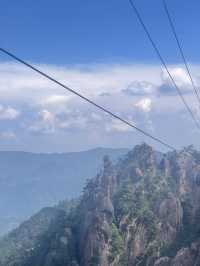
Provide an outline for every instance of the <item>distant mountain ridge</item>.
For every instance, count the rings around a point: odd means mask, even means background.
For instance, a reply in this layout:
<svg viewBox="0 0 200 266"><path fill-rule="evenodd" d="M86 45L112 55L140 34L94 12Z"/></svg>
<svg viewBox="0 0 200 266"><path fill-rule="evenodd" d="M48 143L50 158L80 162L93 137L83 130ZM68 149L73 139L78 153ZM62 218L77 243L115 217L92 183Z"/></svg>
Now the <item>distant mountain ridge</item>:
<svg viewBox="0 0 200 266"><path fill-rule="evenodd" d="M52 208L45 208L12 232L0 242L0 266L7 266L200 266L200 152L190 147L184 149L180 151L173 151L160 155L151 147L143 143L137 146L114 165L106 155L102 168L96 176L88 180L79 199L71 201L65 201Z"/></svg>
<svg viewBox="0 0 200 266"><path fill-rule="evenodd" d="M15 227L19 223L44 207L54 205L60 200L61 200L78 196L81 192L87 178L94 176L102 164L102 159L105 155L109 155L114 160L116 160L127 152L127 149L96 148L96 149L86 151L65 153L39 154L26 152L8 151L0 151L0 211L1 215L0 220L0 235Z"/></svg>

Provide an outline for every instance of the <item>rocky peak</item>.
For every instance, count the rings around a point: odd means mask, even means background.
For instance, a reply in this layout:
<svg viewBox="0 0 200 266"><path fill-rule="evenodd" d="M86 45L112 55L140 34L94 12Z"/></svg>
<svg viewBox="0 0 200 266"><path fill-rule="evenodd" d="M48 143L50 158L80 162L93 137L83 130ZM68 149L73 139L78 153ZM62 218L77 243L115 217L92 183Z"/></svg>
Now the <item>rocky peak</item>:
<svg viewBox="0 0 200 266"><path fill-rule="evenodd" d="M102 188L108 191L109 189L110 191L112 187L114 187L115 178L114 167L109 157L107 156L105 156L103 160L103 168L102 175L100 177L100 181Z"/></svg>
<svg viewBox="0 0 200 266"><path fill-rule="evenodd" d="M154 159L155 154L154 154L155 152L152 147L148 145L145 143L144 143L140 145L136 145L133 150L128 153L128 156L129 160L137 160L140 164L143 158L144 159L148 160L150 159L154 161L155 157Z"/></svg>
<svg viewBox="0 0 200 266"><path fill-rule="evenodd" d="M94 266L183 266L200 265L200 192L200 167L198 159L198 152L185 150L177 152L171 152L163 155L159 153L159 161L156 152L151 147L144 143L135 147L125 158L114 166L108 157L104 157L102 171L94 178L88 181L83 194L77 207L62 219L61 229L58 233L56 228L52 236L61 240L57 245L55 240L52 246L48 247L51 251L51 262L55 259L59 249L63 248L69 256L64 264L62 260L57 264L48 264L49 256L40 264L29 263L30 266L40 265L51 266L59 265ZM2 266L21 266L25 264L8 263ZM40 258L40 252L38 248L34 258ZM9 257L12 262L19 250ZM67 216L71 222L64 222ZM14 241L11 234L11 246Z"/></svg>
<svg viewBox="0 0 200 266"><path fill-rule="evenodd" d="M135 181L140 180L140 178L144 176L144 175L148 177L149 176L155 175L156 168L157 162L157 158L156 153L153 149L153 148L148 145L144 143L143 144L135 146L135 148L128 153L127 156L125 156L124 160L117 165L118 167L118 183L120 184L126 176L127 179L129 177L134 179Z"/></svg>
<svg viewBox="0 0 200 266"><path fill-rule="evenodd" d="M134 153L134 160L136 160L140 169L144 171L144 170L147 171L153 172L155 168L156 162L156 153L151 146L150 146L145 143L141 144L143 145L139 145L135 147L133 151Z"/></svg>

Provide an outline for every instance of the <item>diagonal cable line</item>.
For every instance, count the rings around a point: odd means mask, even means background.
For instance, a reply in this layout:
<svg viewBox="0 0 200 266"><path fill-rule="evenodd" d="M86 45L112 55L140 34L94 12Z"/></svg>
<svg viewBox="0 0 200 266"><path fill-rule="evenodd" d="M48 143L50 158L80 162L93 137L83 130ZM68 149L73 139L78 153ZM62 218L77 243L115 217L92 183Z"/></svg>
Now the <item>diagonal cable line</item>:
<svg viewBox="0 0 200 266"><path fill-rule="evenodd" d="M155 43L151 36L151 35L140 14L138 10L133 2L133 0L128 0L131 6L139 21L147 36L155 51L158 57L169 76L170 79L174 87L176 88L177 92L181 99L187 110L194 122L197 128L200 130L200 126L198 121L195 116L193 112L187 103L180 89L176 83L167 66L167 65Z"/></svg>
<svg viewBox="0 0 200 266"><path fill-rule="evenodd" d="M183 61L186 69L193 88L195 94L200 106L200 99L199 92L196 86L195 85L190 69L185 56L183 50L180 40L179 40L177 32L173 21L171 15L169 11L169 9L165 0L163 0L163 3L164 9L166 13L167 17L169 21L170 26L176 41L181 55Z"/></svg>
<svg viewBox="0 0 200 266"><path fill-rule="evenodd" d="M72 93L81 98L85 101L99 109L104 112L108 114L119 121L133 128L139 132L147 137L148 137L157 142L170 149L175 150L175 148L160 139L137 127L135 125L128 121L115 114L102 106L91 100L83 95L79 93L73 89L60 82L49 75L43 72L37 68L21 59L8 51L2 48L0 48L0 51L17 61L22 64L36 72L44 77L62 87L66 90Z"/></svg>

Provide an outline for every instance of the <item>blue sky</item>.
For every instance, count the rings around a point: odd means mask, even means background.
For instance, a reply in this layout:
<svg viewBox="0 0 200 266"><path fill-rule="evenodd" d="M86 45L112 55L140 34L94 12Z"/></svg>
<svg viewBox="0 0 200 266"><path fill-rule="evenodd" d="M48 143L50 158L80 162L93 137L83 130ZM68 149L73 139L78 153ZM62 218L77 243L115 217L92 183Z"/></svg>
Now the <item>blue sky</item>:
<svg viewBox="0 0 200 266"><path fill-rule="evenodd" d="M24 1L2 1L0 13L1 37L1 46L34 64L50 74L141 128L175 146L179 148L192 143L198 146L199 135L170 82L165 72L161 70L160 63L134 14L130 7L128 0L104 0L100 1L92 0L80 1L76 0L58 1ZM36 74L14 62L0 53L0 150L22 150L38 152L59 152L88 149L99 146L112 147L131 147L140 141L147 141L162 150L161 147L96 110ZM161 0L148 1L144 0L136 0L135 2L168 64L172 74L194 112L199 116L199 110L196 102L186 73L183 66L164 11ZM199 15L200 3L195 1L168 0L168 4L187 58L190 63L196 85L200 87L199 28L200 19Z"/></svg>
<svg viewBox="0 0 200 266"><path fill-rule="evenodd" d="M103 62L130 62L134 61L141 62L158 62L154 52L149 44L143 31L131 9L128 0L105 0L99 1L93 0L79 1L81 0L35 1L22 1L1 1L1 14L0 18L1 32L1 45L9 49L23 57L32 61L37 62L56 64L69 64ZM194 1L169 0L168 3L179 33L180 37L184 44L184 49L188 59L193 62L198 62L200 55L198 52L200 35L198 26L200 22L199 12L200 4L198 1ZM171 63L179 61L176 48L175 43L169 30L169 26L163 8L161 0L148 1L144 0L135 0L137 6L144 18L151 32L156 40L166 59Z"/></svg>

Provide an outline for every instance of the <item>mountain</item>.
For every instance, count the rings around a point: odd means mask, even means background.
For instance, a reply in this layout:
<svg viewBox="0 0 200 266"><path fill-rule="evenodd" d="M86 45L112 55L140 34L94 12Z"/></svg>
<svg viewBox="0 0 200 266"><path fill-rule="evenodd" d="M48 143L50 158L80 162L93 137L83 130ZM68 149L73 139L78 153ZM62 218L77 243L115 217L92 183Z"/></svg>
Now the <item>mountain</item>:
<svg viewBox="0 0 200 266"><path fill-rule="evenodd" d="M64 154L37 154L22 152L0 152L0 211L1 215L0 222L0 235L7 232L32 215L44 207L54 205L60 200L67 198L71 198L80 195L82 189L87 177L93 177L101 166L102 158L107 154L114 160L116 160L127 152L127 149L110 149L98 148L89 151L68 153Z"/></svg>
<svg viewBox="0 0 200 266"><path fill-rule="evenodd" d="M0 241L0 266L7 266L139 266L200 266L200 153L191 147L178 151L169 152L161 156L145 143L137 146L132 150L117 163L113 164L107 155L104 159L103 168L96 177L88 180L82 194L79 199L72 201L65 201L52 208L45 208Z"/></svg>

